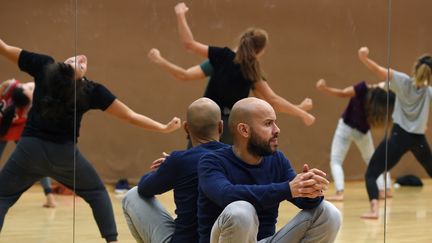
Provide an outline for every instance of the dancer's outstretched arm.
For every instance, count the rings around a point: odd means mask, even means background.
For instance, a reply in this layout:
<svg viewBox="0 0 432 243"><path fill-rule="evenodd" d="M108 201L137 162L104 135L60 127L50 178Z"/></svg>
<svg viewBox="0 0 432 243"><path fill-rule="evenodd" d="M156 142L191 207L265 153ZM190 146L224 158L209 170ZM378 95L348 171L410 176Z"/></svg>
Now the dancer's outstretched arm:
<svg viewBox="0 0 432 243"><path fill-rule="evenodd" d="M151 131L166 133L169 133L176 130L181 127L181 122L179 118L175 117L169 122L166 124L162 124L146 116L137 113L124 104L120 100L116 99L105 111L114 116L129 123Z"/></svg>
<svg viewBox="0 0 432 243"><path fill-rule="evenodd" d="M327 94L334 96L343 98L347 98L354 97L355 95L355 91L353 86L350 86L343 89L331 87L327 86L326 80L322 79L320 79L316 84L316 88L320 91Z"/></svg>
<svg viewBox="0 0 432 243"><path fill-rule="evenodd" d="M18 59L22 49L14 46L11 46L7 44L1 39L0 40L0 55L4 56L5 57L9 60L16 64L18 63Z"/></svg>
<svg viewBox="0 0 432 243"><path fill-rule="evenodd" d="M267 82L262 80L255 83L255 86L253 90L255 96L265 100L272 105L274 109L278 112L286 113L297 117L301 118L306 125L309 126L313 124L316 118L309 113L276 94L270 87ZM310 109L312 105L312 101L310 99L302 102L302 104L306 102L306 103L310 103Z"/></svg>
<svg viewBox="0 0 432 243"><path fill-rule="evenodd" d="M322 92L333 96L344 98L350 98L355 96L356 95L355 91L354 86L349 86L343 89L331 87L327 86L326 80L322 79L321 79L317 81L316 86L317 89ZM385 81L373 84L368 84L366 85L370 88L380 87L378 88L386 89L386 83Z"/></svg>
<svg viewBox="0 0 432 243"><path fill-rule="evenodd" d="M161 55L159 50L155 48L152 48L148 54L148 56L149 60L154 63L161 67L165 70L172 76L178 80L183 81L188 81L201 80L205 78L207 76L202 69L200 65L193 66L187 69L181 67L169 61L163 57Z"/></svg>
<svg viewBox="0 0 432 243"><path fill-rule="evenodd" d="M208 57L208 45L206 45L195 40L187 22L186 17L186 13L189 9L186 5L185 3L178 3L175 7L175 12L177 16L178 29L180 37L180 39L182 43L186 49L204 57Z"/></svg>
<svg viewBox="0 0 432 243"><path fill-rule="evenodd" d="M393 72L395 72L391 69L388 69L384 67L381 66L374 61L370 59L369 58L369 51L368 47L361 47L358 51L358 56L361 62L374 74L380 79L383 80L391 80L393 76Z"/></svg>

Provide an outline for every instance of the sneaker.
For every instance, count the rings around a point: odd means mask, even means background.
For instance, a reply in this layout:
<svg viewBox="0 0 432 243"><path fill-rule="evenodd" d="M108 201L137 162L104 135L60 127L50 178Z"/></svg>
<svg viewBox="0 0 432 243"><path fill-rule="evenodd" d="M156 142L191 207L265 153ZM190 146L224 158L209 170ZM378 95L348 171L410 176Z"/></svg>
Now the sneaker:
<svg viewBox="0 0 432 243"><path fill-rule="evenodd" d="M130 188L129 184L127 179L121 179L116 183L114 192L117 194L123 194L127 192Z"/></svg>

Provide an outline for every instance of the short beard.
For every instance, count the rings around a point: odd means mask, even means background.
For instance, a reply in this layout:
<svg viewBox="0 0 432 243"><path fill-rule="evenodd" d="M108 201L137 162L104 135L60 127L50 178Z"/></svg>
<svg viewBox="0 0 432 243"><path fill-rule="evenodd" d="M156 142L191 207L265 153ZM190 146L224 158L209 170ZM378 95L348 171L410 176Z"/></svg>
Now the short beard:
<svg viewBox="0 0 432 243"><path fill-rule="evenodd" d="M272 149L270 145L270 141L266 141L258 137L255 132L251 129L251 136L247 144L247 151L252 155L261 157L271 155L277 151Z"/></svg>

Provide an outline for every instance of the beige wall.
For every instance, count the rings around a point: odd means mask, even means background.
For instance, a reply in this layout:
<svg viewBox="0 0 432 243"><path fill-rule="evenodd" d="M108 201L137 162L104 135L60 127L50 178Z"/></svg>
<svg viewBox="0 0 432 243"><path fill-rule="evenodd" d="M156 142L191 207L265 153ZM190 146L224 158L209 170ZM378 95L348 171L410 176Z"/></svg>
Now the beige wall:
<svg viewBox="0 0 432 243"><path fill-rule="evenodd" d="M220 46L235 46L234 40L246 27L257 26L266 29L270 36L270 44L262 61L273 90L293 103L299 103L305 96L314 100L313 114L317 117L317 123L307 128L299 119L278 113L278 123L281 129L280 148L288 157L297 169L305 162L329 172L329 156L331 141L337 122L348 100L326 96L315 90L315 82L320 78L326 78L331 85L339 87L349 86L362 79L372 82L379 82L357 60L357 49L363 45L369 46L373 59L386 66L389 43L391 52L390 66L398 70L409 73L413 61L420 54L431 51L430 45L432 38L428 24L432 2L427 0L416 0L416 5L400 0L393 1L391 40L388 39L388 24L387 1L365 0L311 0L305 1L283 0L252 1L242 0L199 0L186 2L190 7L188 19L196 39L204 43ZM147 51L155 46L169 59L185 67L197 64L203 59L183 50L178 40L175 15L173 9L176 1L169 0L157 1L131 0L125 1L103 0L78 1L77 20L75 16L75 0L41 1L14 0L3 3L0 12L0 38L11 44L38 52L48 53L61 61L75 53L86 54L89 59L88 77L104 84L121 100L137 111L165 123L173 116L183 117L188 104L203 94L206 80L184 84L176 81L146 59ZM180 130L167 135L148 132L123 123L99 111L92 111L83 120L79 147L106 181L114 181L122 177L136 179L146 172L150 163L162 153L184 148L186 144L184 131ZM353 145L345 162L346 178L351 179L362 179L366 166ZM426 176L424 171L411 155L406 155L393 172L393 176L408 173ZM16 77L23 80L30 80L29 76L19 72L15 66L1 58L0 63L1 79ZM376 144L382 139L383 131L377 131L374 135Z"/></svg>

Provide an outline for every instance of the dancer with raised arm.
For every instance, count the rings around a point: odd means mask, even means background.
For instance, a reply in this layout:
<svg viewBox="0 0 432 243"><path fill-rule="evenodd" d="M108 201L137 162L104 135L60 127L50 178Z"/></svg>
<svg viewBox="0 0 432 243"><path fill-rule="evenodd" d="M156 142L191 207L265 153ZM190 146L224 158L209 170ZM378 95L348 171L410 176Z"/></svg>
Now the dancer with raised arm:
<svg viewBox="0 0 432 243"><path fill-rule="evenodd" d="M396 99L393 114L392 112L393 126L389 138L384 138L375 151L368 166L365 176L366 188L368 193L370 204L370 210L362 215L361 218L372 219L377 219L379 216L379 206L378 202L379 192L376 180L386 169L389 171L395 166L406 152L411 151L417 160L421 164L431 178L432 176L432 155L430 147L425 135L429 114L430 104L432 100L432 87L430 87L432 80L432 57L429 55L420 56L415 62L413 67L412 76L406 74L392 69L388 69L378 64L369 57L369 49L366 47L361 47L358 52L359 59L367 68L381 80L389 80L389 87L396 95Z"/></svg>
<svg viewBox="0 0 432 243"><path fill-rule="evenodd" d="M263 70L261 68L259 60L264 53L268 38L266 31L256 28L249 28L242 35L236 51L231 50L227 47L222 48L213 46L209 46L195 40L189 27L186 18L186 14L189 9L184 3L180 3L175 6L175 10L177 17L180 39L186 49L205 58L208 58L213 70L204 95L217 103L221 109L224 123L224 132L222 135L221 141L225 143L232 144L232 137L227 126L228 117L233 104L239 100L248 97L251 89L256 97L266 100L274 107L276 111L289 114L300 118L308 126L314 122L315 117L305 111L312 108L312 100L306 99L298 106L292 104L274 92L267 83ZM149 54L150 60L167 70L172 75L181 80L188 80L203 79L209 72L208 67L202 68L205 65L195 66L186 70L181 68L162 57L157 49L152 49Z"/></svg>
<svg viewBox="0 0 432 243"><path fill-rule="evenodd" d="M393 108L395 96L393 92L386 92L383 88L385 84L384 82L377 84L368 84L364 81L361 81L352 86L349 86L343 89L328 86L324 79L320 79L316 85L317 89L324 93L341 98L349 98L349 102L338 122L338 124L332 142L331 151L330 166L336 189L336 194L325 198L330 201L342 201L344 198L344 172L342 166L352 142L356 144L365 163L368 164L374 151L373 138L372 140L371 128L383 127L390 117ZM381 174L377 182L380 192L380 198L391 197L391 185L390 174L387 172L386 191L384 188L384 179ZM387 95L389 95L389 110L387 110Z"/></svg>
<svg viewBox="0 0 432 243"><path fill-rule="evenodd" d="M118 99L104 85L91 81L85 77L87 69L87 56L81 55L72 57L63 62L55 62L52 57L27 51L17 47L9 45L0 39L0 55L17 64L20 69L33 77L35 82L35 89L33 95L33 102L23 134L17 146L0 173L0 229L2 228L5 216L9 208L18 200L22 193L32 186L34 182L46 176L53 178L73 190L91 206L93 214L102 236L108 242L117 242L117 232L111 202L105 187L92 165L80 152L76 146L81 120L84 114L91 109L99 109L128 123L138 126L147 130L165 133L172 132L180 127L180 120L176 117L166 124L162 124L132 110Z"/></svg>

